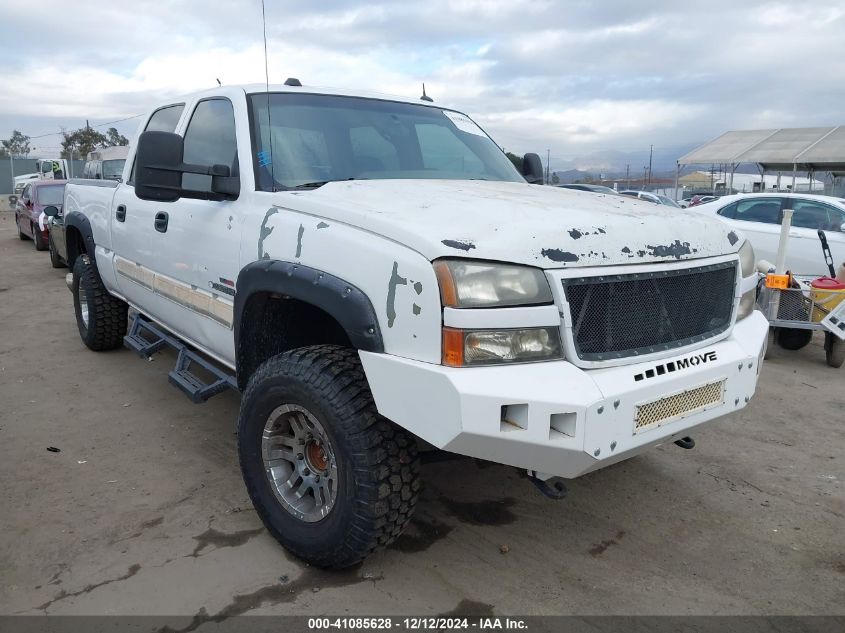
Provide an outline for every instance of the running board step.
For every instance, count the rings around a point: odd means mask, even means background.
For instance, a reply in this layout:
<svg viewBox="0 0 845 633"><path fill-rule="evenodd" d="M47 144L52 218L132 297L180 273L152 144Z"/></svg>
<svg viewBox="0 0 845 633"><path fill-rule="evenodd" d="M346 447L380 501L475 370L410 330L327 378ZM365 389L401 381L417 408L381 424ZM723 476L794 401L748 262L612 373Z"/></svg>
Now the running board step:
<svg viewBox="0 0 845 633"><path fill-rule="evenodd" d="M136 314L129 332L124 338L124 345L138 354L141 358L148 358L168 345L178 352L176 366L169 373L169 382L181 390L195 403L201 403L230 388L237 391L237 384L234 376L228 374L189 348L177 338L165 332L140 314ZM191 371L193 365L198 365L213 378L210 382L206 382Z"/></svg>
<svg viewBox="0 0 845 633"><path fill-rule="evenodd" d="M137 353L140 358L148 358L168 345L179 348L183 347L181 343L166 334L149 321L137 313L133 321L129 332L124 338L124 346ZM145 332L148 336L143 336Z"/></svg>
<svg viewBox="0 0 845 633"><path fill-rule="evenodd" d="M195 403L205 402L210 398L230 388L237 391L237 387L234 377L227 374L184 346L179 351L175 367L169 374L169 382L181 390ZM191 367L194 363L200 366L214 378L212 382L206 383L191 371Z"/></svg>

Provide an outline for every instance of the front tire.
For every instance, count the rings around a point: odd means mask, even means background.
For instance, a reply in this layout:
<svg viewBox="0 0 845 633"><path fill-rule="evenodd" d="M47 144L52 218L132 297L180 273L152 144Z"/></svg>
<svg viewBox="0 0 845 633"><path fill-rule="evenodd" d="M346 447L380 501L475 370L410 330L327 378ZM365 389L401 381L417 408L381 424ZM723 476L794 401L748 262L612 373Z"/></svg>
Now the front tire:
<svg viewBox="0 0 845 633"><path fill-rule="evenodd" d="M837 336L830 332L825 332L825 345L826 361L829 366L836 368L840 368L845 362L845 341L841 340Z"/></svg>
<svg viewBox="0 0 845 633"><path fill-rule="evenodd" d="M43 237L42 232L38 229L37 225L31 225L31 232L32 230L34 244L37 251L45 251L48 247Z"/></svg>
<svg viewBox="0 0 845 633"><path fill-rule="evenodd" d="M124 336L126 332L128 305L110 294L105 288L88 255L81 255L76 258L73 269L73 281L72 288L74 299L74 306L79 333L86 346L93 351L102 351L114 349L122 346Z"/></svg>
<svg viewBox="0 0 845 633"><path fill-rule="evenodd" d="M55 248L52 237L52 233L50 233L48 239L48 247L51 264L53 268L60 268L65 267L65 263L59 256Z"/></svg>
<svg viewBox="0 0 845 633"><path fill-rule="evenodd" d="M254 506L270 533L289 551L313 565L325 568L344 568L356 564L377 549L388 545L403 532L414 510L420 488L418 456L414 437L378 414L356 351L336 346L323 345L297 349L274 356L260 366L250 380L242 399L239 419L238 446L242 474Z"/></svg>

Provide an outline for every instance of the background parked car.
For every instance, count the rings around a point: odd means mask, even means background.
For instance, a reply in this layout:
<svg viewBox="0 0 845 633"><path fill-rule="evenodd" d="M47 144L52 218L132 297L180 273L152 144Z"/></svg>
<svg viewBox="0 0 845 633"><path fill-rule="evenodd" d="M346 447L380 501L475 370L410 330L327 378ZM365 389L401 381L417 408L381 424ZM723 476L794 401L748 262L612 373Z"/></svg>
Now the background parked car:
<svg viewBox="0 0 845 633"><path fill-rule="evenodd" d="M619 194L651 202L655 204L659 204L675 208L681 208L679 204L670 198L666 196L650 192L631 190L620 191Z"/></svg>
<svg viewBox="0 0 845 633"><path fill-rule="evenodd" d="M66 180L37 180L29 183L25 186L22 193L15 206L15 219L21 240L32 239L38 251L48 250L49 229L44 217L41 217L45 207L55 205L58 209L62 208Z"/></svg>
<svg viewBox="0 0 845 633"><path fill-rule="evenodd" d="M570 184L556 185L557 187L562 188L585 191L596 193L610 194L617 195L617 191L609 187L600 185L594 185L582 183L572 183Z"/></svg>
<svg viewBox="0 0 845 633"><path fill-rule="evenodd" d="M87 161L83 170L82 177L90 179L104 179L121 181L124 166L128 150L128 146L114 146L93 151L88 154Z"/></svg>
<svg viewBox="0 0 845 633"><path fill-rule="evenodd" d="M718 199L718 197L713 195L696 195L691 198L689 205L691 207L700 205L708 203Z"/></svg>
<svg viewBox="0 0 845 633"><path fill-rule="evenodd" d="M47 217L45 221L48 225L49 232L48 237L48 247L52 268L59 268L66 267L68 258L67 253L67 245L63 209L59 206L50 205L44 208L44 212Z"/></svg>
<svg viewBox="0 0 845 633"><path fill-rule="evenodd" d="M829 275L818 235L818 229L825 231L836 268L845 261L845 200L821 195L772 193L723 196L718 202L694 207L694 211L719 218L742 232L749 240L754 248L757 259L765 259L772 263L776 261L783 210L790 207L794 210L787 254L787 268L796 274L819 275Z"/></svg>

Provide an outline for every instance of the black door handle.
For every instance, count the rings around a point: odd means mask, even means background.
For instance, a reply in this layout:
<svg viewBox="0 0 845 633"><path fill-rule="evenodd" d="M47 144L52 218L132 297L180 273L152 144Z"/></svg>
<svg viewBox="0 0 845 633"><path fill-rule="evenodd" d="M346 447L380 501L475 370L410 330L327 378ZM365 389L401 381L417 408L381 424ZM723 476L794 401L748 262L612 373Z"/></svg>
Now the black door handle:
<svg viewBox="0 0 845 633"><path fill-rule="evenodd" d="M154 226L156 231L163 233L167 231L169 216L167 212L159 212L155 215Z"/></svg>
<svg viewBox="0 0 845 633"><path fill-rule="evenodd" d="M115 217L118 222L124 222L126 217L126 205L117 205Z"/></svg>

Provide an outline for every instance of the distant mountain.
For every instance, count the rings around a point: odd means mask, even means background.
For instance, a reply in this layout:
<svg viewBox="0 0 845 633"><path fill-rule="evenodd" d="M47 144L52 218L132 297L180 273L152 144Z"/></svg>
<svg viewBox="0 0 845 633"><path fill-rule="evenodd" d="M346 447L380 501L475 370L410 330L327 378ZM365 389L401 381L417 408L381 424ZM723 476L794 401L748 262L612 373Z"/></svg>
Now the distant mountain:
<svg viewBox="0 0 845 633"><path fill-rule="evenodd" d="M644 168L649 165L649 147L642 150L626 152L616 150L602 150L588 153L568 161L557 161L552 163L551 170L561 174L572 170L597 176L604 173L606 177L624 177L627 167L632 178L642 176ZM661 173L674 173L677 159L701 144L696 143L666 148L655 148L652 160L652 171L654 175Z"/></svg>

